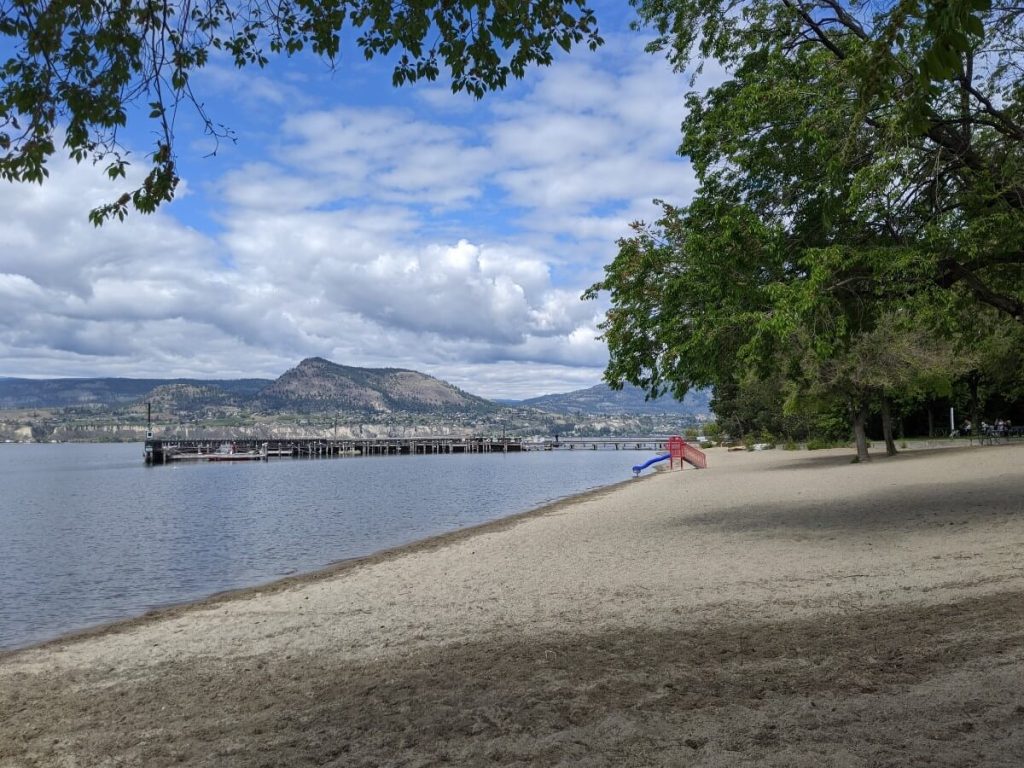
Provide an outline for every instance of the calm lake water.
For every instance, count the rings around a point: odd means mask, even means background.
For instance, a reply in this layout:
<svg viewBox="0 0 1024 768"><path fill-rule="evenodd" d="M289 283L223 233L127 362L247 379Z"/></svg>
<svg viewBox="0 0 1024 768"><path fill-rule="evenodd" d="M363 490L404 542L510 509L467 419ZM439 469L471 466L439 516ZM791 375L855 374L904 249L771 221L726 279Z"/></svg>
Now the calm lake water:
<svg viewBox="0 0 1024 768"><path fill-rule="evenodd" d="M0 648L20 647L89 626L139 614L155 607L198 599L223 590L255 585L431 536L518 513L556 499L629 478L632 465L652 454L630 451L567 451L508 454L357 458L145 467L140 444L88 445L0 445Z"/></svg>

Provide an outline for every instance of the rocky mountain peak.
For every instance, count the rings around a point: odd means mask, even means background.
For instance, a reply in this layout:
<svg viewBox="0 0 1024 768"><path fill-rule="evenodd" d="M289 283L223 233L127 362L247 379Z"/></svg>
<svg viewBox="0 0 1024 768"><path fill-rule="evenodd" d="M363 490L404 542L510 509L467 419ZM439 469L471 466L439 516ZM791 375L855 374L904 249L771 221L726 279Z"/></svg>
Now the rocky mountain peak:
<svg viewBox="0 0 1024 768"><path fill-rule="evenodd" d="M429 411L488 412L497 407L488 401L464 392L446 382L416 371L388 368L375 369L344 366L320 357L312 357L304 360L284 374L260 393L260 400L267 408L319 411L333 409L379 413L398 411L424 412Z"/></svg>

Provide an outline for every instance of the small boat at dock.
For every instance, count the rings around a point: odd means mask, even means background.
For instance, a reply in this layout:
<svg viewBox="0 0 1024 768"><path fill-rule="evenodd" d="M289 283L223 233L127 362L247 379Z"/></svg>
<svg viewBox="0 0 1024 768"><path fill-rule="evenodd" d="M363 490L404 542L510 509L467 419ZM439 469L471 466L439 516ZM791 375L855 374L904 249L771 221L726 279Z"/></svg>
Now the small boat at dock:
<svg viewBox="0 0 1024 768"><path fill-rule="evenodd" d="M206 459L209 461L241 461L262 460L266 458L266 446L264 445L262 450L258 450L238 451L235 443L231 442L224 442L218 451L214 453L207 454Z"/></svg>
<svg viewBox="0 0 1024 768"><path fill-rule="evenodd" d="M268 456L266 443L258 450L238 450L236 444L231 442L223 442L215 452L204 452L200 449L194 452L188 451L168 451L165 457L166 461L191 461L230 462L266 460Z"/></svg>

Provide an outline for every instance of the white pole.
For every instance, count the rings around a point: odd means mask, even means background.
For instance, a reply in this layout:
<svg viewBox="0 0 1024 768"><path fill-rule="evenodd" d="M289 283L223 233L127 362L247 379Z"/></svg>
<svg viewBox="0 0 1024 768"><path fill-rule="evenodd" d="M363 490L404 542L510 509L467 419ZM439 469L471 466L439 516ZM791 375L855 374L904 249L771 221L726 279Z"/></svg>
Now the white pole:
<svg viewBox="0 0 1024 768"><path fill-rule="evenodd" d="M950 406L950 434L952 435L955 431L955 427L954 408Z"/></svg>

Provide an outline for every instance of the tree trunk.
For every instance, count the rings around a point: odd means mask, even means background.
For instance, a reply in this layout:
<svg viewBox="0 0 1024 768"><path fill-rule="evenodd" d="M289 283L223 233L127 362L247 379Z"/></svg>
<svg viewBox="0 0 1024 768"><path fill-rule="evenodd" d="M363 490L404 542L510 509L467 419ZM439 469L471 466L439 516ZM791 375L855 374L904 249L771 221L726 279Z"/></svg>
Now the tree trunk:
<svg viewBox="0 0 1024 768"><path fill-rule="evenodd" d="M928 431L928 437L932 439L935 435L934 428L934 417L933 412L930 406L927 409Z"/></svg>
<svg viewBox="0 0 1024 768"><path fill-rule="evenodd" d="M866 432L866 423L868 416L868 410L866 404L861 403L854 406L853 419L853 425L858 461L868 461L870 458L868 452Z"/></svg>
<svg viewBox="0 0 1024 768"><path fill-rule="evenodd" d="M979 396L979 378L977 372L971 374L968 380L969 384L971 416L971 432L972 436L979 436L981 428L981 412Z"/></svg>
<svg viewBox="0 0 1024 768"><path fill-rule="evenodd" d="M888 397L883 395L881 399L881 410L883 433L886 449L887 456L893 456L897 454L897 449L893 439L892 428L892 422L890 410L890 405Z"/></svg>

